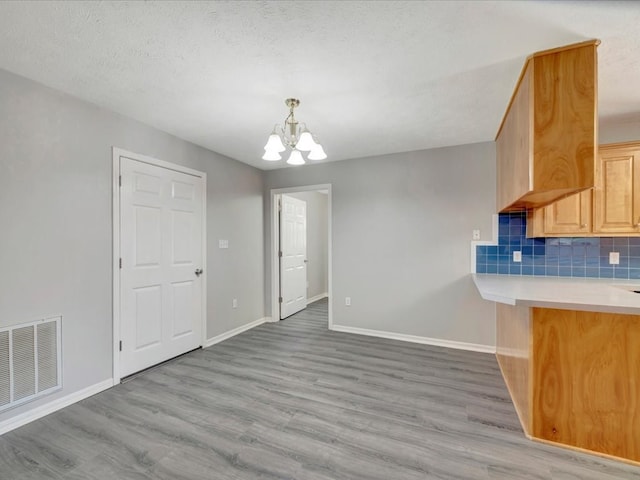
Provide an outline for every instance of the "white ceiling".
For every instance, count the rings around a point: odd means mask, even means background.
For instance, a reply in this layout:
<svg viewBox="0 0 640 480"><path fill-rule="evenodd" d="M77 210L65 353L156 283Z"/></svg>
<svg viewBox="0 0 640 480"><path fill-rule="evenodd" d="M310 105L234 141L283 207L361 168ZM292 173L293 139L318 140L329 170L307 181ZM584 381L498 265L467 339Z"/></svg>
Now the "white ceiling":
<svg viewBox="0 0 640 480"><path fill-rule="evenodd" d="M284 161L269 163L261 160L262 148L274 124L281 123L288 112L283 102L288 96L302 99L296 115L320 138L331 161L493 140L525 58L532 52L593 38L601 39L599 50L599 110L601 118L640 118L640 2L480 1L173 1L144 2L108 1L10 2L0 2L0 67L128 116L212 150L263 169L284 167Z"/></svg>

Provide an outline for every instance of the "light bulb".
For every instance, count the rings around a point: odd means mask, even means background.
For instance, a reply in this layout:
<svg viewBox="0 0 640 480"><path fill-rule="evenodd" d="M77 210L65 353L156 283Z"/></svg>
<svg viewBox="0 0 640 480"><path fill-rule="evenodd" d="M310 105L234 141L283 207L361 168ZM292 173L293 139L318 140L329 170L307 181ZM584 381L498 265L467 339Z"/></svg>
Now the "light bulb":
<svg viewBox="0 0 640 480"><path fill-rule="evenodd" d="M311 133L305 128L303 132L302 132L298 141L295 147L301 151L311 151L317 145L313 138Z"/></svg>
<svg viewBox="0 0 640 480"><path fill-rule="evenodd" d="M274 151L269 151L265 150L265 154L262 157L263 160L270 161L277 161L282 159L281 155L278 152Z"/></svg>
<svg viewBox="0 0 640 480"><path fill-rule="evenodd" d="M301 165L305 164L304 158L302 156L301 152L296 149L292 150L292 151L290 156L286 163L292 165Z"/></svg>
<svg viewBox="0 0 640 480"><path fill-rule="evenodd" d="M308 156L309 161L310 160L323 160L327 158L327 156L322 147L321 144L317 143L315 147L311 151Z"/></svg>
<svg viewBox="0 0 640 480"><path fill-rule="evenodd" d="M285 151L285 147L280 136L276 133L275 129L269 137L267 142L264 148L266 152L274 152L279 153Z"/></svg>

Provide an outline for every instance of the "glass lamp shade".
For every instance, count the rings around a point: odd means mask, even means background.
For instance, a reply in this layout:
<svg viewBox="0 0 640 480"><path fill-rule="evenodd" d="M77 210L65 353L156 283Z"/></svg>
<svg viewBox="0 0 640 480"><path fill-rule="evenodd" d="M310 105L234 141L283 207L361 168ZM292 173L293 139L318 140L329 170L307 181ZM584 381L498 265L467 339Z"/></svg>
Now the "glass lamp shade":
<svg viewBox="0 0 640 480"><path fill-rule="evenodd" d="M265 154L262 157L263 160L270 161L277 161L282 159L281 155L278 152L265 150Z"/></svg>
<svg viewBox="0 0 640 480"><path fill-rule="evenodd" d="M310 151L314 149L317 144L313 139L312 135L306 128L301 134L299 139L295 147L301 151Z"/></svg>
<svg viewBox="0 0 640 480"><path fill-rule="evenodd" d="M291 154L288 160L287 159L287 164L294 165L301 165L305 164L305 162L300 151L296 149L292 150Z"/></svg>
<svg viewBox="0 0 640 480"><path fill-rule="evenodd" d="M285 147L280 136L274 131L269 137L267 142L264 148L266 152L272 152L279 153L285 151Z"/></svg>
<svg viewBox="0 0 640 480"><path fill-rule="evenodd" d="M311 151L308 156L309 161L310 160L323 160L327 158L327 156L322 147L321 144L316 144L316 145Z"/></svg>

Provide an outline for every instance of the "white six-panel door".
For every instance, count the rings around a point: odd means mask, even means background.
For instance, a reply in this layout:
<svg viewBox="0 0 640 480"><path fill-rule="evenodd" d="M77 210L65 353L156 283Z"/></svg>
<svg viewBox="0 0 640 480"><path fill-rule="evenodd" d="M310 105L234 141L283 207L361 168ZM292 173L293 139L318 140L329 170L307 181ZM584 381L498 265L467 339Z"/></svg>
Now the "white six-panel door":
<svg viewBox="0 0 640 480"><path fill-rule="evenodd" d="M283 194L281 200L280 237L280 248L282 253L280 258L281 302L280 318L283 319L305 308L307 299L307 276L306 227L306 202Z"/></svg>
<svg viewBox="0 0 640 480"><path fill-rule="evenodd" d="M120 156L120 246L121 258L120 281L120 332L121 338L120 377L126 376L196 348L202 344L202 263L203 255L202 232L203 178Z"/></svg>

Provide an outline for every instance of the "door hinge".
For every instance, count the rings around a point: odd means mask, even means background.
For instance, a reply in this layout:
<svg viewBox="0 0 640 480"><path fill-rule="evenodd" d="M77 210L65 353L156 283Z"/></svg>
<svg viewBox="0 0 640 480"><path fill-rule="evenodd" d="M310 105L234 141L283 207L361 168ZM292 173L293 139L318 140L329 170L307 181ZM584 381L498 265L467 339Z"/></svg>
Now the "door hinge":
<svg viewBox="0 0 640 480"><path fill-rule="evenodd" d="M282 297L279 297L279 303L282 303L283 299Z"/></svg>
<svg viewBox="0 0 640 480"><path fill-rule="evenodd" d="M119 185L121 188L122 184L122 177L120 174L119 179Z"/></svg>
<svg viewBox="0 0 640 480"><path fill-rule="evenodd" d="M283 255L282 251L279 251L278 254L280 258L283 256Z"/></svg>
<svg viewBox="0 0 640 480"><path fill-rule="evenodd" d="M119 258L119 268L122 269L122 258Z"/></svg>
<svg viewBox="0 0 640 480"><path fill-rule="evenodd" d="M122 351L122 341L119 341L119 351Z"/></svg>

